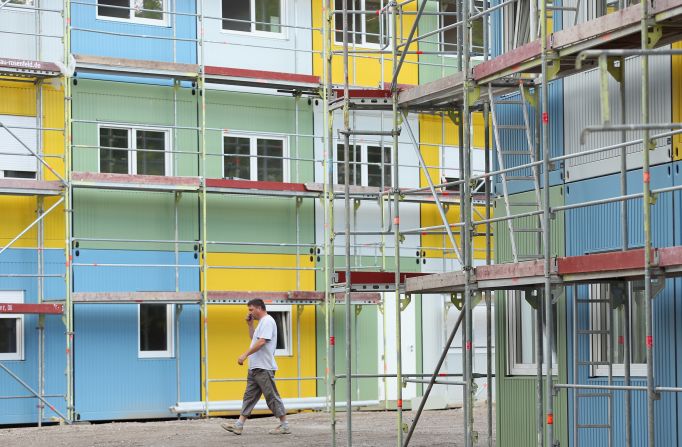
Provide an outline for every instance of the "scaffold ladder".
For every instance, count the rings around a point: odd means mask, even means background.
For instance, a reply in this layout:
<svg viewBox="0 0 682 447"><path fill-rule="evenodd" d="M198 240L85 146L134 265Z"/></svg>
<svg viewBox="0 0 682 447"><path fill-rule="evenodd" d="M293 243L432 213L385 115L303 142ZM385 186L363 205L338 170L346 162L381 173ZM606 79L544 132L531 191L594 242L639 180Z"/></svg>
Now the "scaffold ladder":
<svg viewBox="0 0 682 447"><path fill-rule="evenodd" d="M607 294L598 294L596 299L590 295L586 298L578 298L577 293L574 299L574 313L582 306L587 306L588 319L581 319L574 316L574 356L575 360L574 379L577 384L582 368L587 368L587 377L591 377L604 374L596 369L600 367L607 367L606 381L610 387L613 383L613 353L614 341L613 328L614 308L617 307L612 294L612 284L605 285ZM574 396L574 446L579 447L581 431L607 430L608 447L613 446L613 390L609 389L597 390L584 390L576 389ZM581 409L583 402L594 401L594 399L606 399L606 421L593 420L588 422L581 419ZM607 314L602 324L590 324L597 319L602 320L601 315L596 309L600 309ZM576 348L585 344L580 341L587 336L588 350ZM579 322L587 320L588 328L582 327ZM589 287L599 287L597 284ZM586 358L579 354L586 354ZM597 357L597 353L602 354Z"/></svg>
<svg viewBox="0 0 682 447"><path fill-rule="evenodd" d="M534 134L528 111L529 106L534 107L537 103L535 94L530 94L524 85L520 82L518 99L496 99L491 84L488 90L493 128L495 148L498 162L498 168L502 171L506 170L505 157L512 156L522 157L534 164L537 160ZM514 219L506 220L509 231L512 254L514 263L523 260L538 259L542 257L541 235L543 230L541 217L542 203L539 178L540 172L539 166L535 165L531 169L533 175L517 175L517 171L502 172L500 176L506 215L511 216L512 205L509 198L509 188L508 183L514 181L532 181L535 194L535 202L515 203L514 206L528 206L539 213L531 218L536 222L536 226L515 226ZM516 105L522 108L523 124L499 124L497 106ZM512 150L504 145L500 135L500 130L516 133L522 132L528 147ZM527 252L520 254L516 244L522 236L529 234L536 236Z"/></svg>

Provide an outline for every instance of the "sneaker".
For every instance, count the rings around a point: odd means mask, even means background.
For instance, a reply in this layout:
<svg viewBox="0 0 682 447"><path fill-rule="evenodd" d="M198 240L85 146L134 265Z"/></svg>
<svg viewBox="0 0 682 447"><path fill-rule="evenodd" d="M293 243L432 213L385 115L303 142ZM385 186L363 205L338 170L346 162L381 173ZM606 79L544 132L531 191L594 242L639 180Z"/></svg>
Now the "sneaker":
<svg viewBox="0 0 682 447"><path fill-rule="evenodd" d="M233 433L236 435L241 435L243 431L243 424L242 426L238 425L234 422L230 422L226 423L221 423L220 426L225 430Z"/></svg>
<svg viewBox="0 0 682 447"><path fill-rule="evenodd" d="M280 424L280 425L273 429L269 431L269 434L276 435L291 434L291 431L288 425L284 425Z"/></svg>

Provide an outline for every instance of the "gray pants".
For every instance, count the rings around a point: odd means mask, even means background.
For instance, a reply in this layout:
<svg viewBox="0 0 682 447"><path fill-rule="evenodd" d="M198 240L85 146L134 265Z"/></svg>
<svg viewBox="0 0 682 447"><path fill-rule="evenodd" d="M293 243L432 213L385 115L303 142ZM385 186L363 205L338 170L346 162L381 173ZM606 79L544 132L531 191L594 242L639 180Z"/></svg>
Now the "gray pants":
<svg viewBox="0 0 682 447"><path fill-rule="evenodd" d="M253 409L262 395L264 395L266 400L267 405L275 417L281 417L286 415L286 411L274 381L275 371L262 369L249 369L247 379L247 386L243 398L243 404L241 412L241 416L249 417Z"/></svg>

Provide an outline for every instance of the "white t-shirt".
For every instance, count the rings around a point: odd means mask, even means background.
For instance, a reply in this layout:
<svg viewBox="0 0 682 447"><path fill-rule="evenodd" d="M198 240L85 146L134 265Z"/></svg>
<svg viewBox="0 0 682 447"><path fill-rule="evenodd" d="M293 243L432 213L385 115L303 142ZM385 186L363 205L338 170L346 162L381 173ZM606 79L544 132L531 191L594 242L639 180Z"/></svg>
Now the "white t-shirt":
<svg viewBox="0 0 682 447"><path fill-rule="evenodd" d="M254 332L251 344L252 348L259 338L267 340L266 344L259 350L249 356L249 369L262 369L274 371L278 369L274 356L277 343L277 327L274 318L269 315L267 315L260 320Z"/></svg>

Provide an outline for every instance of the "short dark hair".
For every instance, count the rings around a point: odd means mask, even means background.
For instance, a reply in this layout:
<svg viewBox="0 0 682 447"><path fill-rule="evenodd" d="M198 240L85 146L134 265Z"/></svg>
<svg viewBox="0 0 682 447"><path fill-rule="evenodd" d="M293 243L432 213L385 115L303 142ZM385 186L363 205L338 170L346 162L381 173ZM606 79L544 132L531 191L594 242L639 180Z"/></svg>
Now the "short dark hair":
<svg viewBox="0 0 682 447"><path fill-rule="evenodd" d="M265 311L266 310L266 306L263 300L261 299L252 299L248 301L247 306L252 306L260 308Z"/></svg>

